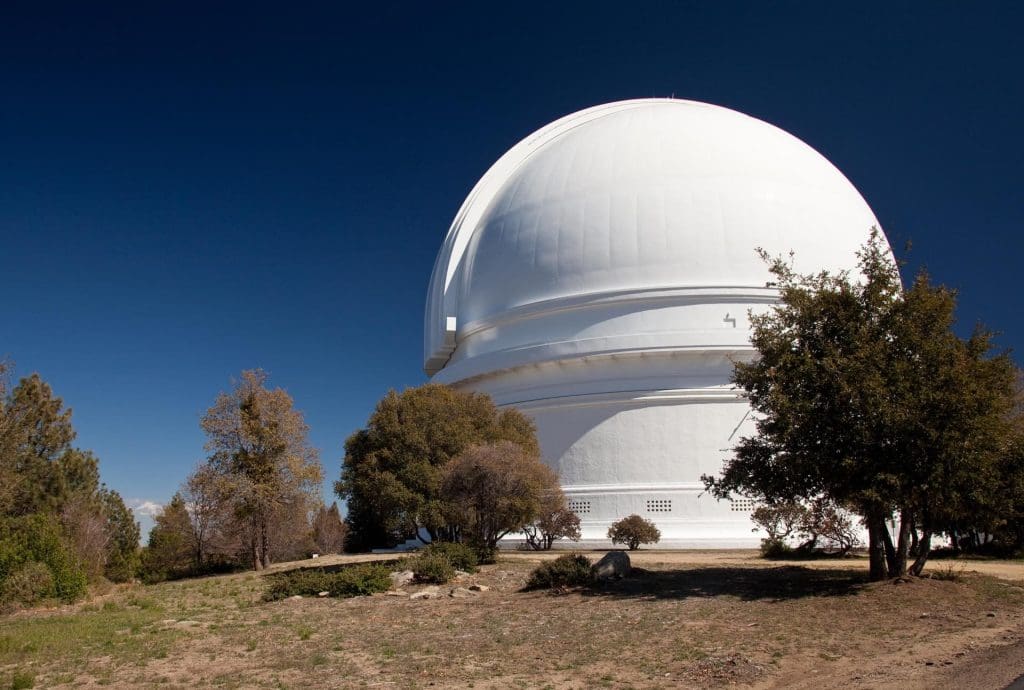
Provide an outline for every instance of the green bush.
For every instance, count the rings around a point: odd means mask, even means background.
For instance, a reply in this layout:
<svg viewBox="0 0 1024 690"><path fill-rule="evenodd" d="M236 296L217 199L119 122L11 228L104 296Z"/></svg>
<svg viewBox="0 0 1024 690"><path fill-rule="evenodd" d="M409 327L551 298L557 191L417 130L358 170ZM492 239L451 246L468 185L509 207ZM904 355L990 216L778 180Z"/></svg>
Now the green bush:
<svg viewBox="0 0 1024 690"><path fill-rule="evenodd" d="M477 558L477 564L493 564L497 562L497 549L483 545L481 545L473 548Z"/></svg>
<svg viewBox="0 0 1024 690"><path fill-rule="evenodd" d="M35 677L32 673L24 671L16 671L12 677L10 688L13 690L27 690L33 688L35 684Z"/></svg>
<svg viewBox="0 0 1024 690"><path fill-rule="evenodd" d="M378 563L366 563L349 566L335 572L329 572L322 569L301 569L278 574L269 577L270 582L263 598L268 601L278 600L297 595L308 596L315 596L324 591L335 597L352 597L386 591L391 587L390 571L387 567Z"/></svg>
<svg viewBox="0 0 1024 690"><path fill-rule="evenodd" d="M770 559L775 558L784 558L793 554L794 549L780 539L774 539L769 538L761 540L760 548L762 557Z"/></svg>
<svg viewBox="0 0 1024 690"><path fill-rule="evenodd" d="M52 572L46 565L37 561L32 561L21 565L16 569L4 580L0 594L0 600L4 603L30 606L52 596L54 592L54 580Z"/></svg>
<svg viewBox="0 0 1024 690"><path fill-rule="evenodd" d="M526 586L527 590L581 586L589 584L592 580L592 564L588 558L579 554L568 554L543 563L532 572Z"/></svg>
<svg viewBox="0 0 1024 690"><path fill-rule="evenodd" d="M635 514L621 519L613 523L610 527L607 534L613 544L624 543L631 550L637 550L641 544L656 543L660 540L660 532L653 523Z"/></svg>
<svg viewBox="0 0 1024 690"><path fill-rule="evenodd" d="M447 583L455 577L455 568L444 553L425 551L400 563L401 567L414 572L417 581L440 584Z"/></svg>
<svg viewBox="0 0 1024 690"><path fill-rule="evenodd" d="M384 565L372 563L366 563L348 567L334 574L334 579L327 591L330 591L332 596L347 597L366 595L389 590L392 584L390 576L390 569Z"/></svg>
<svg viewBox="0 0 1024 690"><path fill-rule="evenodd" d="M429 554L439 554L445 556L455 569L470 573L477 572L478 554L473 548L465 544L448 542L432 542L420 553Z"/></svg>
<svg viewBox="0 0 1024 690"><path fill-rule="evenodd" d="M44 597L55 597L69 603L81 597L86 592L87 576L82 566L64 543L60 526L55 517L43 514L34 514L0 522L0 588L6 588L7 581L26 564L36 562L44 564L49 570L53 578L51 590Z"/></svg>

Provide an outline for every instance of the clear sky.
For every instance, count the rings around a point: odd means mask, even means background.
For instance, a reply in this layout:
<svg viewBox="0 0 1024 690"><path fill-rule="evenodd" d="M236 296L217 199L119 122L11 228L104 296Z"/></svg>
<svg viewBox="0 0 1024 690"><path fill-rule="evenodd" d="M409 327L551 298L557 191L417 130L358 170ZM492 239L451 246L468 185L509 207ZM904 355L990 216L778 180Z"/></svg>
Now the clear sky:
<svg viewBox="0 0 1024 690"><path fill-rule="evenodd" d="M386 390L422 383L422 310L434 256L454 214L479 176L512 144L553 119L593 104L629 98L673 95L731 107L786 129L819 150L847 175L868 200L897 251L912 239L909 271L926 264L936 280L961 289L960 315L965 333L978 319L1003 333L999 344L1024 353L1024 309L1021 302L1024 138L1024 6L1019 3L605 2L374 2L361 9L354 3L3 2L0 11L0 352L16 362L18 376L38 371L73 410L79 445L99 454L103 479L135 504L165 501L203 454L198 418L241 369L263 367L304 412L325 467L325 498L338 475L344 438L361 425Z"/></svg>

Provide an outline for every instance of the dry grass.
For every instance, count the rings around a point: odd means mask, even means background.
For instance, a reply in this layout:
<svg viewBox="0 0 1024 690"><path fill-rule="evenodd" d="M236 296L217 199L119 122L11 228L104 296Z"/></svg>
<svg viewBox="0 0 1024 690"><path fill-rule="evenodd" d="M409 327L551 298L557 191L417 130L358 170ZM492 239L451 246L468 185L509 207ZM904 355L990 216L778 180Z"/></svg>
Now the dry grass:
<svg viewBox="0 0 1024 690"><path fill-rule="evenodd" d="M1024 609L1024 588L991 577L964 572L954 579L924 579L902 584L868 584L860 560L808 566L767 564L748 555L715 560L650 552L635 560L644 569L634 577L605 587L559 595L520 591L538 556L517 554L459 583L479 583L491 588L473 597L420 600L384 595L343 600L311 598L262 603L263 579L253 573L118 589L86 605L18 614L0 619L0 688L30 677L36 687L72 686L257 687L627 687L642 688L741 684L762 687L878 686L893 675L905 685L926 687L950 666L968 662L965 650L986 648L1015 633Z"/></svg>

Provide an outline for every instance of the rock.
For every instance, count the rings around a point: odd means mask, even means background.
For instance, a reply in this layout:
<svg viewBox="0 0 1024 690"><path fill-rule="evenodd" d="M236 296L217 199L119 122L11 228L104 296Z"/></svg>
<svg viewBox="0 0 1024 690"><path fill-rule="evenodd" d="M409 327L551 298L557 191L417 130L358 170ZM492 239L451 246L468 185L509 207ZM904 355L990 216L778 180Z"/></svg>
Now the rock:
<svg viewBox="0 0 1024 690"><path fill-rule="evenodd" d="M479 592L485 592L489 591L489 587L485 585L475 584L471 584L468 589L472 591Z"/></svg>
<svg viewBox="0 0 1024 690"><path fill-rule="evenodd" d="M322 591L318 593L318 597L325 598L323 597L328 597L331 593L328 591Z"/></svg>
<svg viewBox="0 0 1024 690"><path fill-rule="evenodd" d="M415 578L415 573L410 570L390 573L390 577L392 582L392 586L396 588L404 586L412 582Z"/></svg>
<svg viewBox="0 0 1024 690"><path fill-rule="evenodd" d="M300 600L303 598L302 595L294 595L290 597L289 598L289 599L294 600Z"/></svg>
<svg viewBox="0 0 1024 690"><path fill-rule="evenodd" d="M465 571L461 570L456 569L458 570L455 570L455 577L458 578L462 578L467 576L471 574Z"/></svg>
<svg viewBox="0 0 1024 690"><path fill-rule="evenodd" d="M478 596L476 592L472 591L469 589L462 587L457 587L450 590L449 596L453 598L468 598Z"/></svg>
<svg viewBox="0 0 1024 690"><path fill-rule="evenodd" d="M385 596L390 596L405 597L408 595L404 592L395 590L391 590L384 592Z"/></svg>
<svg viewBox="0 0 1024 690"><path fill-rule="evenodd" d="M631 564L628 554L624 551L610 551L592 567L592 574L594 578L599 580L616 579L620 579L628 576L631 569Z"/></svg>
<svg viewBox="0 0 1024 690"><path fill-rule="evenodd" d="M409 598L415 600L441 598L440 589L436 586L432 586L411 595Z"/></svg>

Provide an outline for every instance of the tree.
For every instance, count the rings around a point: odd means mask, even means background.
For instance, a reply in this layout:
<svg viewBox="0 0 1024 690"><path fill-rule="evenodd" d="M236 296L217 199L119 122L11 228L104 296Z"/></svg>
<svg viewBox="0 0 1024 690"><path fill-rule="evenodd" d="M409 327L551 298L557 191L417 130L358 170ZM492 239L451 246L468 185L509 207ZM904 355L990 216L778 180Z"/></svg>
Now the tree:
<svg viewBox="0 0 1024 690"><path fill-rule="evenodd" d="M187 477L179 492L184 502L190 519L193 568L196 572L202 572L214 554L231 561L236 556L237 542L231 538L234 517L230 493L232 480L221 475L210 463L202 463Z"/></svg>
<svg viewBox="0 0 1024 690"><path fill-rule="evenodd" d="M1 494L4 499L0 512L5 515L26 515L38 512L59 512L65 496L65 489L58 466L59 457L71 448L75 435L71 422L71 410L64 409L62 400L53 396L52 389L36 373L21 380L0 405L0 475L4 480L5 488ZM4 370L0 369L0 380Z"/></svg>
<svg viewBox="0 0 1024 690"><path fill-rule="evenodd" d="M533 550L550 550L556 539L567 538L577 542L581 536L581 526L579 516L568 508L566 497L560 486L556 486L542 497L540 510L534 521L522 528L527 543Z"/></svg>
<svg viewBox="0 0 1024 690"><path fill-rule="evenodd" d="M545 497L558 489L558 476L540 460L539 456L510 441L500 441L496 443L473 446L465 450L445 466L441 484L441 495L448 505L449 524L458 529L458 536L482 553L493 553L499 540L510 532L520 530L539 517Z"/></svg>
<svg viewBox="0 0 1024 690"><path fill-rule="evenodd" d="M438 384L427 384L398 393L391 391L378 403L365 428L347 438L341 478L334 486L338 495L347 501L348 519L354 544L366 547L393 544L408 537L420 535L420 528L425 529L432 539L456 540L447 519L448 510L439 492L444 465L471 446L506 441L520 445L528 454L539 455L539 450L532 422L515 409L498 410L487 395L460 391Z"/></svg>
<svg viewBox="0 0 1024 690"><path fill-rule="evenodd" d="M779 302L771 311L751 317L756 360L736 363L732 380L744 391L755 413L756 435L741 439L719 477L704 477L705 484L720 498L737 492L768 502L825 500L854 508L868 528L871 579L894 577L907 573L912 524L922 529L920 555L910 572L920 573L930 548L930 536L942 523L981 511L991 486L992 467L1006 443L1012 397L1012 365L1006 355L992 355L991 333L979 328L965 341L952 332L956 293L930 284L924 273L903 293L897 268L881 235L875 228L859 255L859 273L797 275L786 261L763 256L778 283ZM895 514L901 527L894 543L885 523Z"/></svg>
<svg viewBox="0 0 1024 690"><path fill-rule="evenodd" d="M608 531L608 536L614 544L626 544L629 550L637 550L641 544L656 543L660 540L660 532L653 523L639 516L634 514L613 522Z"/></svg>
<svg viewBox="0 0 1024 690"><path fill-rule="evenodd" d="M210 453L209 462L212 468L223 477L237 518L244 527L249 556L254 569L259 570L271 564L275 546L283 548L284 542L272 543L271 527L276 517L292 509L297 501L317 491L322 473L317 450L308 444L308 428L301 413L294 409L292 398L282 389L267 390L266 375L262 370L244 370L230 392L220 394L200 422L208 438L206 448Z"/></svg>
<svg viewBox="0 0 1024 690"><path fill-rule="evenodd" d="M119 493L113 490L105 488L100 491L101 510L105 520L105 531L108 538L105 556L104 575L113 582L124 582L134 578L139 566L139 552L140 530L139 523L135 521L133 513L128 509Z"/></svg>
<svg viewBox="0 0 1024 690"><path fill-rule="evenodd" d="M147 546L142 553L142 569L144 579L151 582L183 576L193 572L194 546L192 542L192 525L186 504L180 493L176 493L171 500L155 517L155 524L150 533Z"/></svg>
<svg viewBox="0 0 1024 690"><path fill-rule="evenodd" d="M330 509L321 504L313 520L313 540L319 553L329 554L334 553L343 553L347 534L347 527L342 519L336 502L332 502Z"/></svg>

